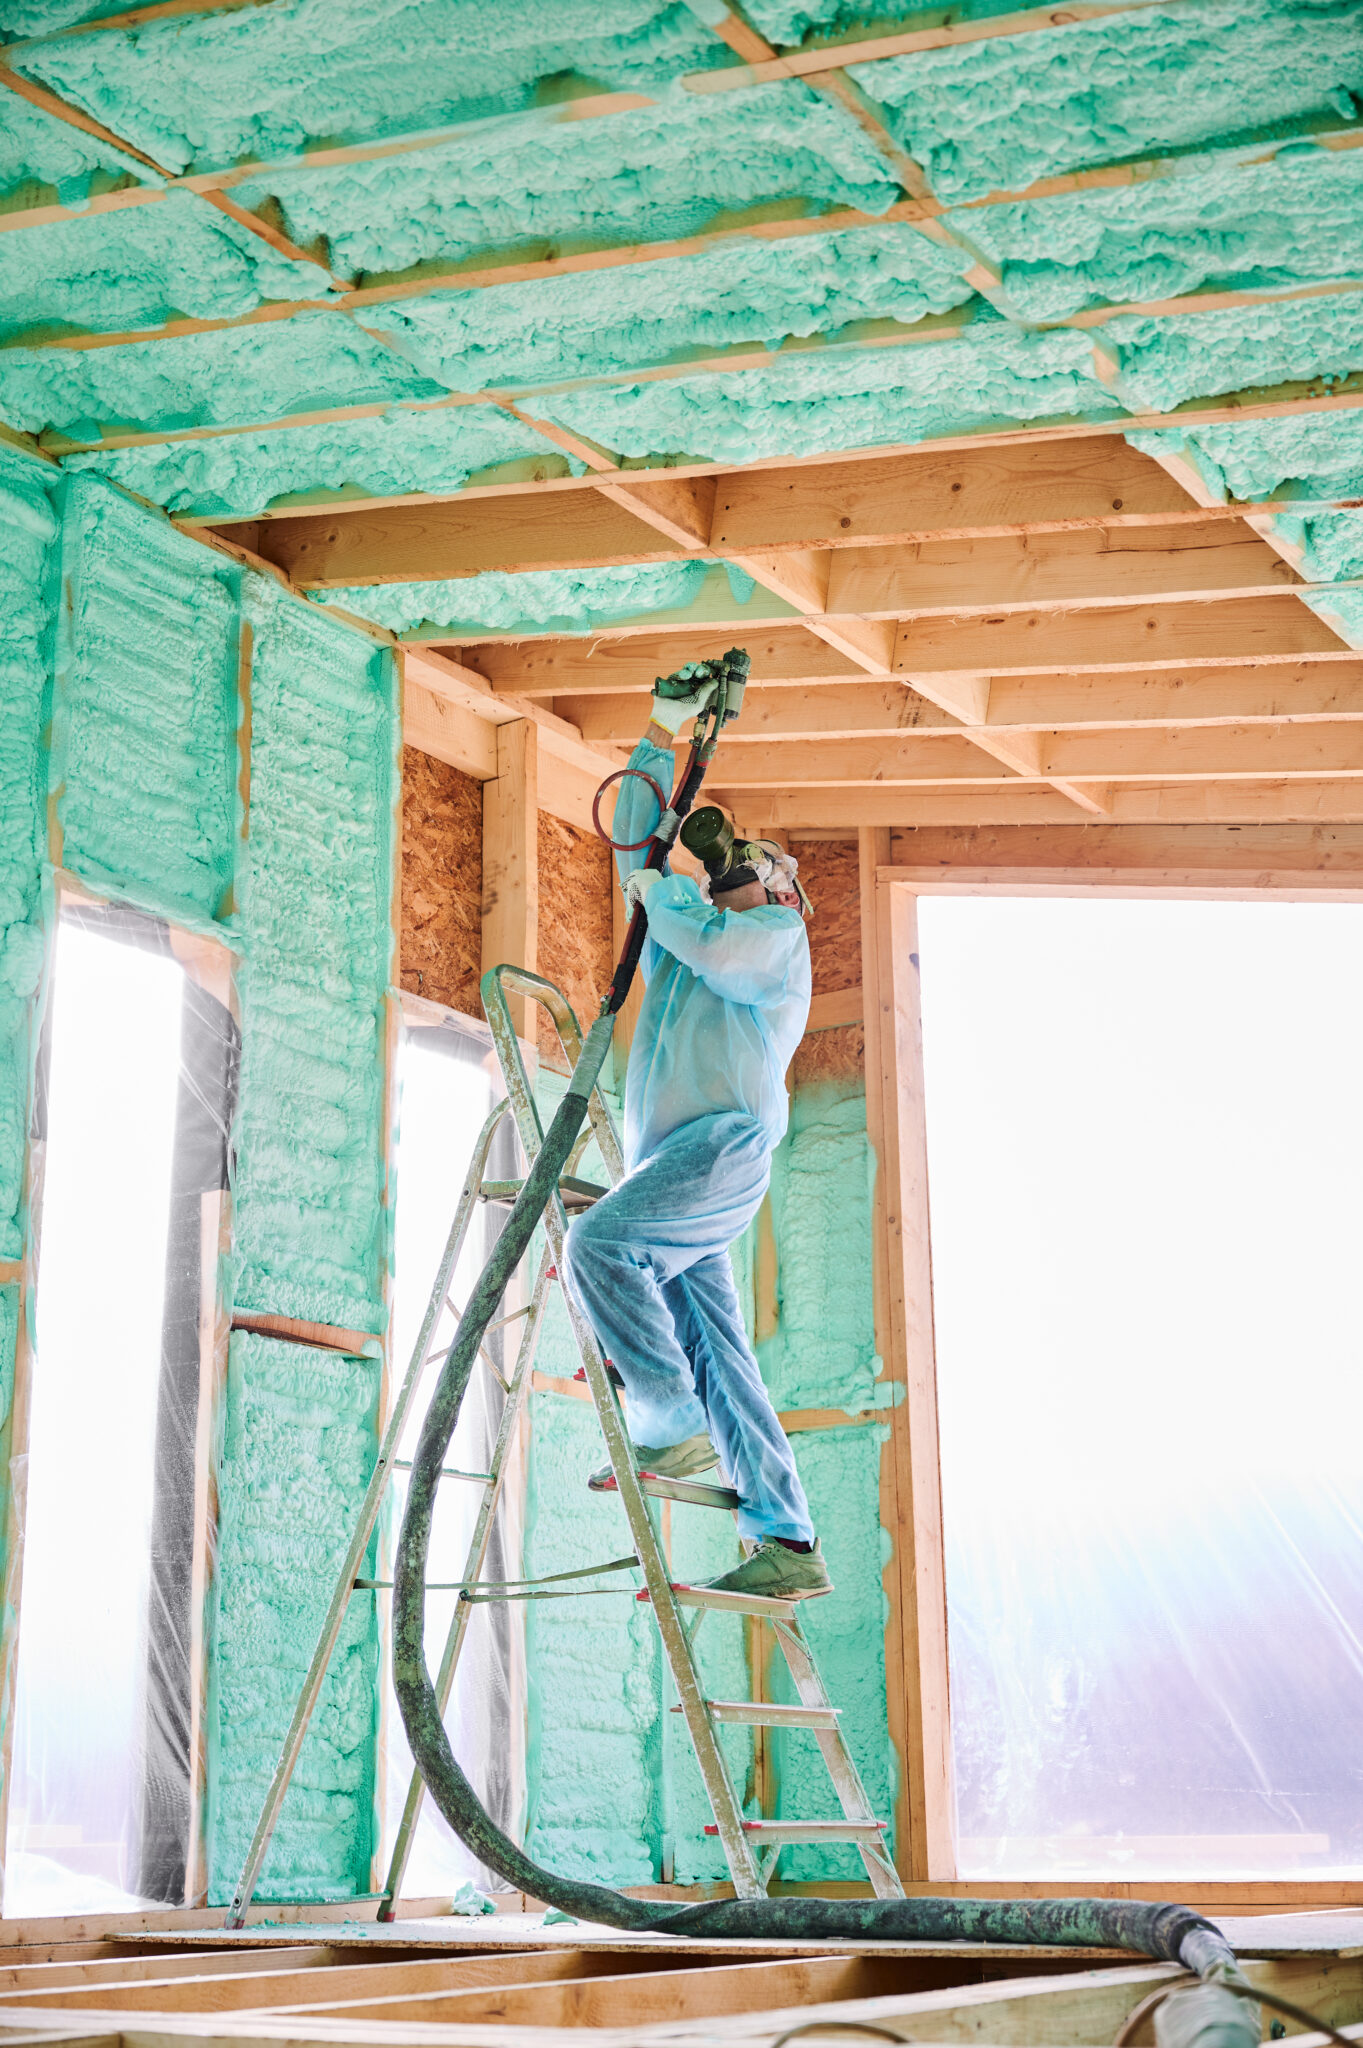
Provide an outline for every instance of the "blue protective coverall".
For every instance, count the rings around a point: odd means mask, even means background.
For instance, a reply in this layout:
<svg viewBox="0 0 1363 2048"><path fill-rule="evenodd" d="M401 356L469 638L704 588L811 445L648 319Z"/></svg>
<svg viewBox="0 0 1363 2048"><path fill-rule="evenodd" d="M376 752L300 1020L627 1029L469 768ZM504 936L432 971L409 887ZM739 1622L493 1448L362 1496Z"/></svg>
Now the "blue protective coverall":
<svg viewBox="0 0 1363 2048"><path fill-rule="evenodd" d="M647 894L648 935L640 964L647 985L627 1071L623 1181L571 1226L566 1245L567 1276L624 1383L632 1440L657 1450L709 1430L724 1476L740 1495L739 1531L744 1537L813 1540L807 1501L746 1334L728 1249L754 1217L768 1184L771 1154L788 1123L784 1074L806 1025L811 993L810 949L799 911L771 904L739 912L714 908L690 877L666 873ZM649 785L631 776L622 785L612 829L616 842L643 840L656 826L660 807ZM674 768L672 753L642 740L630 758L670 795ZM622 880L643 862L647 847L616 858Z"/></svg>

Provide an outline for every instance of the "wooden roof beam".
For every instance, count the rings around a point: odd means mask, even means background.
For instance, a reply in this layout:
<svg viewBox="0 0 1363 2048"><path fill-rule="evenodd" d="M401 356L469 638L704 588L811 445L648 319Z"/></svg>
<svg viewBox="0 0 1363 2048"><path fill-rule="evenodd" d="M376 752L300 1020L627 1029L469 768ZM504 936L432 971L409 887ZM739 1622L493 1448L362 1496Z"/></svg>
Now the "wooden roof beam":
<svg viewBox="0 0 1363 2048"><path fill-rule="evenodd" d="M850 831L865 827L909 828L914 826L1075 825L1078 817L1073 805L1046 787L1007 785L993 788L974 787L907 789L790 790L762 794L763 815L777 828ZM1363 777L1329 781L1287 780L1152 783L1119 785L1108 790L1106 824L1218 824L1300 823L1313 825L1363 823ZM712 794L717 802L728 794L722 781L715 782Z"/></svg>
<svg viewBox="0 0 1363 2048"><path fill-rule="evenodd" d="M1023 779L1077 784L1286 779L1333 780L1363 776L1363 729L1358 721L1274 725L1125 729L1016 736L1035 750ZM1003 780L980 751L994 735L977 729L926 728L892 738L724 742L711 772L716 783L730 789L868 788L967 781L986 783Z"/></svg>
<svg viewBox="0 0 1363 2048"><path fill-rule="evenodd" d="M992 676L1061 673L1093 674L1143 669L1335 660L1357 664L1358 652L1349 648L1289 589L1273 596L1073 610L999 613L960 620L920 618L898 627L893 671L929 695L938 679L964 673Z"/></svg>
<svg viewBox="0 0 1363 2048"><path fill-rule="evenodd" d="M1352 663L1142 672L1107 675L990 677L984 722L988 727L1053 732L1160 725L1190 728L1221 724L1288 723L1363 718L1363 657ZM869 680L862 682L832 682L819 686L756 682L746 697L741 722L726 735L726 745L768 740L886 738L917 731L956 728L957 720L913 691ZM557 695L553 707L593 744L633 745L641 727L642 709L638 692Z"/></svg>

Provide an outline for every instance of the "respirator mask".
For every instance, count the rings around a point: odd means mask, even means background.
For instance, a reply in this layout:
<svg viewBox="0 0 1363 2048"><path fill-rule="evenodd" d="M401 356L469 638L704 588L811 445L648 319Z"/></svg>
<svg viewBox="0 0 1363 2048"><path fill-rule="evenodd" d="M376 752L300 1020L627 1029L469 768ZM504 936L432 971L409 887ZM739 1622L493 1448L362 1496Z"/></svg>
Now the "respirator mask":
<svg viewBox="0 0 1363 2048"><path fill-rule="evenodd" d="M714 805L692 811L681 828L681 843L704 866L709 900L721 907L724 894L756 882L768 892L769 898L777 892L796 895L804 918L812 914L812 905L798 877L796 860L773 842L738 839L728 818Z"/></svg>

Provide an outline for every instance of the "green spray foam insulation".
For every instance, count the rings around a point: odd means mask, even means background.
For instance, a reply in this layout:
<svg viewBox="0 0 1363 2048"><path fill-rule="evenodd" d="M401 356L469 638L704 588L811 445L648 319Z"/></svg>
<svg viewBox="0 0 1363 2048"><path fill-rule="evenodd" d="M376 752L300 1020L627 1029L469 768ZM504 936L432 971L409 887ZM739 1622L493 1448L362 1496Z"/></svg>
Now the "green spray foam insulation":
<svg viewBox="0 0 1363 2048"><path fill-rule="evenodd" d="M289 596L267 578L247 576L243 608L253 631L249 831L240 917L246 957L241 973L243 1046L234 1201L237 1306L370 1332L382 1331L390 1220L384 1204L384 999L392 977L391 900L399 727L395 657L390 652Z"/></svg>
<svg viewBox="0 0 1363 2048"><path fill-rule="evenodd" d="M217 1905L229 1900L307 1668L375 1458L380 1363L236 1331L231 1338L219 1483L219 1529L209 1715L209 1900ZM375 1596L361 1595L351 1600L263 1873L259 1895L266 1899L339 1900L368 1890L374 1827L374 1785L379 1651Z"/></svg>
<svg viewBox="0 0 1363 2048"><path fill-rule="evenodd" d="M0 614L6 625L0 644L0 1258L17 1259L24 1253L23 1175L34 1044L34 1003L45 964L43 876L46 863L46 767L43 734L57 595L58 518L52 501L58 474L50 467L0 445Z"/></svg>
<svg viewBox="0 0 1363 2048"><path fill-rule="evenodd" d="M1303 599L1346 645L1363 650L1363 589L1354 584L1333 589L1327 588L1299 592Z"/></svg>
<svg viewBox="0 0 1363 2048"><path fill-rule="evenodd" d="M393 273L430 261L457 262L481 252L524 250L539 256L563 249L614 246L697 234L730 214L775 201L800 201L814 208L855 207L878 216L900 197L900 188L868 136L850 116L793 80L724 94L722 113L711 96L673 94L657 105L592 120L548 126L528 116L479 130L425 151L313 171L280 171L245 180L234 191L247 208L277 199L292 238L308 246L325 237L334 270L351 274Z"/></svg>
<svg viewBox="0 0 1363 2048"><path fill-rule="evenodd" d="M520 420L489 405L428 410L390 410L378 416L92 453L67 458L67 470L94 470L174 513L192 512L206 516L253 514L300 496L324 490L366 496L390 496L424 492L454 493L480 472L510 462L534 461L545 476L582 473L584 466Z"/></svg>
<svg viewBox="0 0 1363 2048"><path fill-rule="evenodd" d="M744 15L771 43L782 48L796 47L812 36L876 34L889 28L916 29L987 18L1017 11L1016 0L958 0L951 6L924 7L921 0L811 0L746 0Z"/></svg>
<svg viewBox="0 0 1363 2048"><path fill-rule="evenodd" d="M1214 286L1255 293L1351 276L1357 271L1363 226L1363 154L1307 146L1266 163L1247 165L1231 157L1203 163L1187 159L1184 175L1032 202L966 209L948 216L950 226L999 269L1008 305L1024 320L1056 320L1101 302L1160 301Z"/></svg>
<svg viewBox="0 0 1363 2048"><path fill-rule="evenodd" d="M0 109L0 203L10 207L51 203L77 208L96 192L146 181L148 173L134 158L7 91Z"/></svg>
<svg viewBox="0 0 1363 2048"><path fill-rule="evenodd" d="M1311 414L1224 424L1192 425L1183 429L1129 430L1124 437L1132 447L1156 457L1166 452L1191 462L1210 491L1221 501L1250 502L1276 496L1331 500L1363 498L1363 414L1362 410Z"/></svg>
<svg viewBox="0 0 1363 2048"><path fill-rule="evenodd" d="M589 376L658 362L683 361L693 353L755 342L773 348L789 337L831 332L861 321L893 320L906 325L967 303L973 293L962 277L971 259L898 223L783 241L731 240L691 257L480 290L442 292L365 310L365 324L389 331L417 369L457 390Z"/></svg>
<svg viewBox="0 0 1363 2048"><path fill-rule="evenodd" d="M1327 386L1363 369L1363 292L1342 294L1185 316L1118 315L1101 328L1103 343L1120 359L1119 393L1128 404L1165 412L1187 400L1286 383L1319 380Z"/></svg>
<svg viewBox="0 0 1363 2048"><path fill-rule="evenodd" d="M0 10L0 41L8 41L45 34L74 24L125 12L125 0L4 0Z"/></svg>
<svg viewBox="0 0 1363 2048"><path fill-rule="evenodd" d="M1073 416L1110 417L1117 404L1094 373L1090 339L1080 332L1016 333L1002 322L979 321L961 341L879 350L799 354L770 368L568 393L524 401L528 413L567 425L627 457L682 450L697 459L741 462L778 454L808 454L892 443L909 443L1014 421Z"/></svg>
<svg viewBox="0 0 1363 2048"><path fill-rule="evenodd" d="M526 1650L529 1691L526 1846L558 1869L613 1883L648 1884L657 1880L661 1830L658 1759L662 1653L650 1609L618 1589L606 1596L528 1605ZM628 1554L632 1546L619 1498L587 1492L587 1476L606 1459L599 1424L591 1406L542 1392L531 1400L532 1452L525 1515L525 1570L528 1575L582 1568ZM566 1369L575 1371L578 1357L569 1344ZM601 1581L617 1589L628 1583L622 1575Z"/></svg>
<svg viewBox="0 0 1363 2048"><path fill-rule="evenodd" d="M1363 413L1337 412L1181 430L1131 431L1125 436L1132 446L1155 457L1166 452L1192 465L1211 494L1221 501L1251 502L1274 497L1310 499L1363 499ZM1356 511L1312 512L1278 514L1272 521L1273 532L1292 550L1292 558L1308 580L1325 582L1363 577L1363 515Z"/></svg>
<svg viewBox="0 0 1363 2048"><path fill-rule="evenodd" d="M320 266L288 258L195 195L177 191L163 200L7 233L0 240L0 338L71 332L113 332L153 327L178 319L229 319L250 312L268 300L316 299L331 292L330 279Z"/></svg>
<svg viewBox="0 0 1363 2048"><path fill-rule="evenodd" d="M439 399L447 394L338 311L302 313L285 322L269 322L147 342L118 343L91 349L39 349L13 347L0 351L0 416L17 428L36 433L51 429L81 441L96 441L104 431L173 432L205 426L247 426L313 410Z"/></svg>
<svg viewBox="0 0 1363 2048"><path fill-rule="evenodd" d="M512 0L400 0L385 8L379 37L370 0L275 0L275 4L195 21L180 18L71 38L23 54L19 66L170 169L205 169L289 157L318 142L356 141L417 132L533 107L543 82L577 78L583 89L654 94L688 71L733 64L733 53L679 0L556 0L552 9L523 7Z"/></svg>
<svg viewBox="0 0 1363 2048"><path fill-rule="evenodd" d="M978 199L1080 169L1237 139L1280 135L1354 122L1363 85L1363 7L1358 0L1198 0L1198 4L1152 7L1014 37L985 40L850 67L850 76L882 108L893 138L922 165L934 194L950 203Z"/></svg>
<svg viewBox="0 0 1363 2048"><path fill-rule="evenodd" d="M692 606L710 579L728 582L729 612L750 603L756 588L753 578L734 566L705 559L689 559L673 563L617 566L581 571L487 572L452 581L329 589L316 595L320 601L398 632L429 630L456 632L581 632L606 623L653 612L676 612Z"/></svg>
<svg viewBox="0 0 1363 2048"><path fill-rule="evenodd" d="M233 877L238 648L236 569L226 560L175 531L161 516L133 503L99 478L71 478L66 493L62 571L67 600L58 647L51 772L62 836L64 864L99 893L111 893L198 930L221 916Z"/></svg>
<svg viewBox="0 0 1363 2048"><path fill-rule="evenodd" d="M853 1412L876 1406L881 1362L875 1352L869 1248L871 1242L873 1162L867 1131L864 1085L857 1079L801 1085L794 1094L788 1131L773 1155L771 1191L772 1217L777 1247L778 1328L758 1349L763 1375L779 1408L844 1408Z"/></svg>

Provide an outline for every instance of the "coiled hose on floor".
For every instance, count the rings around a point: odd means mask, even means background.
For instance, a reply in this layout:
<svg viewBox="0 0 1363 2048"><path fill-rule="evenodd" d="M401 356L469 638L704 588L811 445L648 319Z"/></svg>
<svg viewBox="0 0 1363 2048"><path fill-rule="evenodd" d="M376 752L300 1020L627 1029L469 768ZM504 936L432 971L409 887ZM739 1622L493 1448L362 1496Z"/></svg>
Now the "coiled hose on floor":
<svg viewBox="0 0 1363 2048"><path fill-rule="evenodd" d="M615 1015L627 996L645 935L642 907L636 909L610 989L584 1042L566 1091L496 1246L471 1294L432 1398L413 1460L393 1579L394 1684L412 1754L442 1815L477 1858L517 1889L579 1918L613 1927L696 1937L958 1941L1117 1948L1181 1965L1202 1982L1194 1995L1203 2001L1187 2039L1205 2048L1246 2048L1259 2040L1258 2013L1230 1946L1214 1924L1180 1904L1082 1898L996 1900L930 1897L889 1899L793 1897L684 1903L636 1898L599 1884L563 1877L536 1863L494 1823L454 1756L425 1659L425 1575L434 1507L444 1462L484 1333L553 1193L586 1117L588 1102L611 1043ZM697 739L665 827L673 833L695 799L718 730L718 720L707 748ZM654 839L645 864L661 866L668 842ZM1207 1992L1214 1986L1221 1994L1204 2017ZM1177 2008L1178 1994L1161 2009L1167 2016Z"/></svg>

